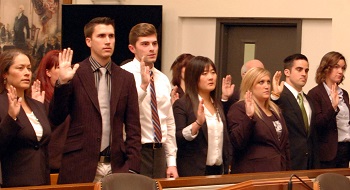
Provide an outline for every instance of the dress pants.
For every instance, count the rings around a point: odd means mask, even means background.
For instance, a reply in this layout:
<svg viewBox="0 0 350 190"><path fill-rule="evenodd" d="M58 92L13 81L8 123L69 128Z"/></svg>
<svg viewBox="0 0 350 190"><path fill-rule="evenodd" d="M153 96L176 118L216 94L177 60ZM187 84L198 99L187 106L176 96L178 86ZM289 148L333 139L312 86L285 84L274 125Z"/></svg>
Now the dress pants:
<svg viewBox="0 0 350 190"><path fill-rule="evenodd" d="M147 147L143 146L141 150L141 165L140 174L147 176L151 178L166 178L166 159L164 147L157 148Z"/></svg>

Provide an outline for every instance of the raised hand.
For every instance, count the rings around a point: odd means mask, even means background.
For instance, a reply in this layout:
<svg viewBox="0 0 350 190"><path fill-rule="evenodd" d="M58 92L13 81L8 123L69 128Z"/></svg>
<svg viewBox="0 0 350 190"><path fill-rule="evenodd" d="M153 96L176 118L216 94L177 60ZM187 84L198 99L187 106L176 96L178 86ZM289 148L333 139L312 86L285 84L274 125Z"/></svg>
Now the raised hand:
<svg viewBox="0 0 350 190"><path fill-rule="evenodd" d="M68 82L73 78L75 74L77 69L79 68L79 64L75 64L72 69L71 63L73 54L73 49L72 51L69 47L68 49L63 49L62 53L59 53L59 80L61 84L64 84Z"/></svg>
<svg viewBox="0 0 350 190"><path fill-rule="evenodd" d="M339 102L339 97L337 89L337 85L336 83L332 84L331 91L331 93L332 105L335 110L337 109Z"/></svg>
<svg viewBox="0 0 350 190"><path fill-rule="evenodd" d="M196 135L198 132L198 131L202 126L206 119L205 117L204 108L204 101L203 99L199 101L197 112L197 117L196 121L192 123L192 128L191 133L192 135Z"/></svg>
<svg viewBox="0 0 350 190"><path fill-rule="evenodd" d="M231 84L232 79L231 75L225 75L227 76L222 79L222 94L221 99L226 100L228 100L232 95L233 94L235 85L233 84Z"/></svg>
<svg viewBox="0 0 350 190"><path fill-rule="evenodd" d="M197 112L197 122L201 125L205 122L206 118L205 119L204 106L203 103L204 105L204 101L202 98L199 102Z"/></svg>
<svg viewBox="0 0 350 190"><path fill-rule="evenodd" d="M178 98L179 100L179 93L177 93L178 87L176 86L175 85L171 92L171 103L174 104L174 103Z"/></svg>
<svg viewBox="0 0 350 190"><path fill-rule="evenodd" d="M145 91L146 91L151 79L150 78L150 70L149 66L146 66L144 60L144 56L142 56L140 63L141 78L142 82L141 80L141 85L140 87Z"/></svg>
<svg viewBox="0 0 350 190"><path fill-rule="evenodd" d="M45 97L45 91L41 91L41 83L38 79L34 81L32 86L31 87L31 97L36 100L42 103L44 103Z"/></svg>
<svg viewBox="0 0 350 190"><path fill-rule="evenodd" d="M284 85L284 81L280 82L281 77L282 75L281 71L276 71L273 77L272 83L273 91L274 93L279 94L283 91Z"/></svg>
<svg viewBox="0 0 350 190"><path fill-rule="evenodd" d="M11 85L10 85L8 89L7 88L8 93L7 94L9 103L9 107L8 111L9 117L10 115L15 121L20 111L22 99L21 97L19 98L18 99L16 88Z"/></svg>
<svg viewBox="0 0 350 190"><path fill-rule="evenodd" d="M245 103L246 115L251 118L253 117L255 111L255 107L254 105L255 103L252 97L252 92L248 90L245 94Z"/></svg>

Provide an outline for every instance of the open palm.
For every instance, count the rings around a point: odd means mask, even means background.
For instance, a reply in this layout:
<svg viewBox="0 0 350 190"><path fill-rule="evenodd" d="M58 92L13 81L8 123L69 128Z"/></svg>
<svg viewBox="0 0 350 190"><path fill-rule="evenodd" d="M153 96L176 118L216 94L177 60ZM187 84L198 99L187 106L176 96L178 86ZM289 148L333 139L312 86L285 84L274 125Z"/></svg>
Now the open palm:
<svg viewBox="0 0 350 190"><path fill-rule="evenodd" d="M68 49L64 49L62 53L59 53L59 80L61 84L64 84L71 80L74 76L79 66L79 64L75 64L72 68L71 64L73 53L73 49L72 51L69 47Z"/></svg>

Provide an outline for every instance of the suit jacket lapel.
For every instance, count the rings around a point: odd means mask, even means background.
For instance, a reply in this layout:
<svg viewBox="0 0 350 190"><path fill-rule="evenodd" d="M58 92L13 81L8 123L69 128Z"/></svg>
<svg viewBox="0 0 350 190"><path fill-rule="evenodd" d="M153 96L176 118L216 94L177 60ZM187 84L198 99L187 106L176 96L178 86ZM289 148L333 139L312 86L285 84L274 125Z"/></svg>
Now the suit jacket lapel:
<svg viewBox="0 0 350 190"><path fill-rule="evenodd" d="M314 126L315 117L316 117L312 100L309 96L304 93L304 95L306 98L310 106L312 114L311 112L311 118L309 130L310 130L309 133L310 134L312 134L314 129L313 125Z"/></svg>
<svg viewBox="0 0 350 190"><path fill-rule="evenodd" d="M274 139L274 140L279 143L275 143L278 144L280 144L275 127L271 121L271 120L259 106L258 107L262 115L262 118L264 119L261 119L266 126L271 135ZM271 110L272 114L275 114L272 112ZM278 118L277 116L276 118Z"/></svg>
<svg viewBox="0 0 350 190"><path fill-rule="evenodd" d="M17 117L20 124L23 128L24 129L22 129L24 133L29 133L31 134L27 136L31 139L32 142L37 142L36 134L32 125L29 120L29 119L26 114L23 108L21 106L20 111ZM29 105L28 101L27 102ZM30 104L29 106L31 106Z"/></svg>
<svg viewBox="0 0 350 190"><path fill-rule="evenodd" d="M98 100L98 96L96 87L95 83L94 74L91 68L91 66L88 59L87 59L80 63L80 67L77 71L76 75L80 78L80 81L82 85L89 97L91 101L96 108L96 109L100 111Z"/></svg>
<svg viewBox="0 0 350 190"><path fill-rule="evenodd" d="M27 98L27 102L30 107L38 120L43 128L43 133L42 137L40 141L43 142L47 140L49 140L49 138L44 138L47 137L48 137L50 132L51 131L49 121L48 123L47 116L46 117L45 113L41 112L40 108L36 107L38 106L35 102L34 104L34 100ZM44 106L43 104L43 108L44 110Z"/></svg>
<svg viewBox="0 0 350 190"><path fill-rule="evenodd" d="M301 110L299 106L299 104L297 100L293 94L288 88L284 87L283 93L284 93L289 103L289 104L296 114L298 118L298 120L300 124L297 126L294 127L298 127L303 130L306 136L306 130L304 124L304 122ZM309 99L308 102L310 102Z"/></svg>
<svg viewBox="0 0 350 190"><path fill-rule="evenodd" d="M319 91L321 94L321 96L324 101L327 105L327 107L332 107L331 102L331 101L327 92L324 86L323 87L323 83L322 83L318 85L319 89Z"/></svg>
<svg viewBox="0 0 350 190"><path fill-rule="evenodd" d="M118 84L123 84L124 76L121 75L121 72L117 71L122 68L116 66L112 61L111 72L112 72L111 77L111 105L110 110L111 118L112 120L113 116L116 111L118 103L120 98L119 98L122 91L127 89L122 89L122 87Z"/></svg>

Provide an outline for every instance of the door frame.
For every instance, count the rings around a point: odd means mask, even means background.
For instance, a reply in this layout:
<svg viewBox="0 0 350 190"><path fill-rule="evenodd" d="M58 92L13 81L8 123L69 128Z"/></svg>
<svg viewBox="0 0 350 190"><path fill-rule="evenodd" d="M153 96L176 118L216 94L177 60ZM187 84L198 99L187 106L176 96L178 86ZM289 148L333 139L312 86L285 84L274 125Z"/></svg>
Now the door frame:
<svg viewBox="0 0 350 190"><path fill-rule="evenodd" d="M227 48L226 48L228 44L227 40L228 36L228 31L230 27L241 26L291 26L296 27L297 33L297 52L301 52L302 28L302 19L287 19L253 18L217 18L216 21L216 33L215 56L215 63L217 71L218 77L218 88L219 88L218 92L217 97L221 97L221 85L222 81L221 79L225 76L224 71L226 70L226 66L228 62L227 57Z"/></svg>

